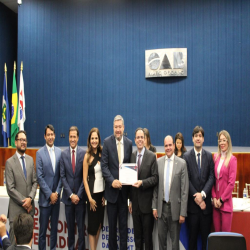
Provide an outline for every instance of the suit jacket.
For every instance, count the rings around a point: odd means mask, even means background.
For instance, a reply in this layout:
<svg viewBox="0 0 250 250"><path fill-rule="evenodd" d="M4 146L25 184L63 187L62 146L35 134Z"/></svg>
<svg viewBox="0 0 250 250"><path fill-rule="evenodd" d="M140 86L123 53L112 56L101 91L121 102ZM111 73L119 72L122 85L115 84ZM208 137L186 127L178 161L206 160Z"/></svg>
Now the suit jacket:
<svg viewBox="0 0 250 250"><path fill-rule="evenodd" d="M36 194L37 186L37 178L36 173L34 167L34 162L32 157L26 154L25 156L27 179L25 177L23 172L22 167L16 153L12 157L7 160L5 166L5 172L6 184L7 192L10 198L9 197L8 217L10 222L14 222L13 221L16 215L28 212L22 207L23 203L22 200L30 196L32 199L32 209L30 213L33 217L35 211L35 207L34 200Z"/></svg>
<svg viewBox="0 0 250 250"><path fill-rule="evenodd" d="M103 176L105 179L105 190L104 195L106 200L112 203L116 203L119 193L119 189L117 189L112 187L112 182L116 179L120 180L119 179L119 163L117 149L115 135L110 135L112 136L107 137L104 141L101 159L101 165ZM123 135L124 147L124 158L123 163L129 163L132 152L132 141L127 138ZM122 188L122 193L123 199L127 199L128 197L128 188L130 187L124 186Z"/></svg>
<svg viewBox="0 0 250 250"><path fill-rule="evenodd" d="M79 203L77 204L81 204L85 203L86 199L86 195L83 182L83 159L86 152L86 151L81 148L77 145L76 158L75 169L75 173L73 173L71 159L70 146L61 153L60 166L60 173L63 186L63 189L62 200L65 205L71 205L71 201L70 196L73 193L77 195L80 199Z"/></svg>
<svg viewBox="0 0 250 250"><path fill-rule="evenodd" d="M236 157L232 155L230 159L229 163L227 167L226 168L223 161L223 163L220 171L219 178L217 175L217 171L220 160L220 156L216 159L217 154L214 155L215 166L214 171L216 178L216 180L215 184L212 189L212 198L216 198L217 199L221 198L222 199L224 203L223 204L220 208L220 210L228 212L233 212L232 192L233 192L237 171L237 159ZM219 191L218 189L219 186Z"/></svg>
<svg viewBox="0 0 250 250"><path fill-rule="evenodd" d="M9 238L5 238L2 242L2 244L0 244L0 250L5 250L12 245L11 244L11 243Z"/></svg>
<svg viewBox="0 0 250 250"><path fill-rule="evenodd" d="M152 213L152 201L154 188L158 183L158 166L155 154L150 151L146 149L145 150L143 157L138 174L138 180L142 180L143 181L143 185L138 188L131 186L130 189L130 199L132 202L132 209L135 210L139 207L142 213ZM131 163L136 163L136 161L137 151L136 151L132 153L131 158Z"/></svg>
<svg viewBox="0 0 250 250"><path fill-rule="evenodd" d="M61 149L54 147L55 157L55 173L51 162L50 154L48 150L46 144L45 146L38 150L36 154L36 166L37 176L38 182L40 186L39 199L39 205L43 207L48 207L51 205L50 202L50 195L55 192L59 193L57 203L60 203L61 190L62 186L60 175L60 165Z"/></svg>
<svg viewBox="0 0 250 250"><path fill-rule="evenodd" d="M187 164L188 173L189 179L189 191L188 208L188 212L193 213L197 213L201 210L199 206L195 203L193 195L198 192L204 191L206 193L206 197L205 201L206 205L206 209L201 211L205 214L212 213L211 196L211 191L214 184L215 177L214 176L214 162L211 153L203 149L202 148L201 165L201 175L199 172L194 149L192 149L185 153L183 157Z"/></svg>
<svg viewBox="0 0 250 250"><path fill-rule="evenodd" d="M171 203L171 208L172 220L175 221L179 220L180 215L186 217L187 215L187 209L188 195L189 183L186 162L182 159L174 155L174 158L172 175L169 194L169 200ZM154 189L152 209L157 209L158 216L161 217L162 211L162 206L164 198L164 188L165 190L164 181L164 170L166 155L158 159L158 167L159 181L158 185Z"/></svg>

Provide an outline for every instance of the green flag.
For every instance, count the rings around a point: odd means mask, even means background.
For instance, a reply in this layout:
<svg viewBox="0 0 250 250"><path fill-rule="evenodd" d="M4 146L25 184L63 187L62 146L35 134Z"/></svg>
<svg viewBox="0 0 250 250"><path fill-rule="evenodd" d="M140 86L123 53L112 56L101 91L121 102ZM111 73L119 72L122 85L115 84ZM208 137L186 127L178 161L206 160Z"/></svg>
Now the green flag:
<svg viewBox="0 0 250 250"><path fill-rule="evenodd" d="M14 69L13 76L13 81L12 94L12 98L11 115L11 146L14 147L15 147L15 139L16 133L17 133L19 129L18 128L17 122L18 116L17 107L18 109L18 100L17 89L16 82L15 71Z"/></svg>

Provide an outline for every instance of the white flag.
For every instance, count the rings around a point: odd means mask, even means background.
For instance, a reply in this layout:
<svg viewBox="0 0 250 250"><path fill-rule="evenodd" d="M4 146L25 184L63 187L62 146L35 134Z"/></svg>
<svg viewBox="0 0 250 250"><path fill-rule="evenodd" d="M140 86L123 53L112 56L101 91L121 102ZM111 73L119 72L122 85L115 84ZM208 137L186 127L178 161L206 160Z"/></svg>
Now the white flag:
<svg viewBox="0 0 250 250"><path fill-rule="evenodd" d="M18 124L19 130L24 130L24 123L26 119L25 110L25 102L24 87L24 83L23 78L22 71L20 71L20 81L19 92L19 96L18 113Z"/></svg>

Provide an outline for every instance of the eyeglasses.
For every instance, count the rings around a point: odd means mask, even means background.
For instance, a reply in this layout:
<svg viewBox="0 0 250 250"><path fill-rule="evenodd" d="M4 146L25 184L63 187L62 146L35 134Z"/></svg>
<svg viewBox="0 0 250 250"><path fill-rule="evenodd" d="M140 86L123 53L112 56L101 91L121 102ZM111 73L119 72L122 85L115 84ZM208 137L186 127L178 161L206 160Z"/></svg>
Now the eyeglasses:
<svg viewBox="0 0 250 250"><path fill-rule="evenodd" d="M22 143L27 143L27 140L25 139L16 139L18 142L18 140Z"/></svg>
<svg viewBox="0 0 250 250"><path fill-rule="evenodd" d="M226 143L228 141L224 139L225 140L218 140L219 145L221 143Z"/></svg>

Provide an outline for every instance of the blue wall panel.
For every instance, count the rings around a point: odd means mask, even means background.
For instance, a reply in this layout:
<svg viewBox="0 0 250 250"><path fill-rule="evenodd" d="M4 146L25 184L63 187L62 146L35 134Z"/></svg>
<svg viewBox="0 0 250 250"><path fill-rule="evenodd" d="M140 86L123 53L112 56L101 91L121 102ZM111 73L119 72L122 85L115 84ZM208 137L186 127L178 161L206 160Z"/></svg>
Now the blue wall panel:
<svg viewBox="0 0 250 250"><path fill-rule="evenodd" d="M17 61L17 14L12 11L4 5L5 4L0 3L0 81L1 111L2 109L2 98L3 92L4 70L4 65L6 62L7 70L7 86L9 105L11 105L12 86L13 76L13 69L14 61ZM1 123L1 127L0 146L3 146L2 129L2 121ZM2 111L1 113L1 119L2 117Z"/></svg>
<svg viewBox="0 0 250 250"><path fill-rule="evenodd" d="M117 1L107 0L82 0L60 1L24 0L18 14L18 59L24 61L24 74L27 120L25 124L31 146L38 146L44 143L42 133L45 125L50 122L55 126L57 134L56 144L62 146L68 145L68 130L71 125L77 125L80 130L80 145L86 145L88 132L94 126L99 128L103 139L113 132L112 125L115 114L123 114L125 121L125 130L130 138L134 138L134 131L138 126L147 127L150 131L153 144L162 146L164 136L168 134L174 135L179 131L183 132L187 146L192 144L191 136L193 128L199 124L205 128L205 146L217 145L216 133L223 129L228 130L232 136L233 144L239 146L250 146L249 120L248 109L250 102L249 94L250 86L249 55L250 1L218 0L179 0L174 1L160 0ZM157 78L145 79L145 50L164 48L184 48L188 49L188 76L184 78ZM61 133L65 133L66 139L58 138Z"/></svg>

